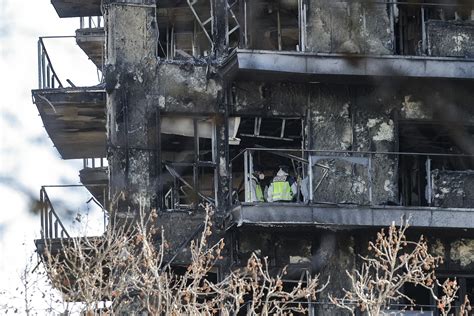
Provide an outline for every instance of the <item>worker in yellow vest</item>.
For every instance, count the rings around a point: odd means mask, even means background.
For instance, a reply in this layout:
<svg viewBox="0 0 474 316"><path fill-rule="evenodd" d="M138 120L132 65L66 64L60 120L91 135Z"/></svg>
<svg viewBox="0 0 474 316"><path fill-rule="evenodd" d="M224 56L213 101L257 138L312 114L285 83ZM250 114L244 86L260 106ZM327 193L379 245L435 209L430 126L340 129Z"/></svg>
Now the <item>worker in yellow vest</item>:
<svg viewBox="0 0 474 316"><path fill-rule="evenodd" d="M253 174L251 175L250 188L250 202L265 202L262 186L263 181L265 177L264 173L263 172L263 168L258 165L255 165Z"/></svg>
<svg viewBox="0 0 474 316"><path fill-rule="evenodd" d="M289 175L289 170L288 166L281 165L277 173L269 187L267 193L267 202L292 202L297 193L297 185L295 179Z"/></svg>

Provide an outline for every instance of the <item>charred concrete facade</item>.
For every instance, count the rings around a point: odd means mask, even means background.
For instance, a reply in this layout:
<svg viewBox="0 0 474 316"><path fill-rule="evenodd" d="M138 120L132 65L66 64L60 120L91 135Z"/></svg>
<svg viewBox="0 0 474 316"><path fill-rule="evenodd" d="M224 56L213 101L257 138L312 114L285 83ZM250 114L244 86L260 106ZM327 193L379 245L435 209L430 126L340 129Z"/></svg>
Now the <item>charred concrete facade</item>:
<svg viewBox="0 0 474 316"><path fill-rule="evenodd" d="M115 0L102 1L57 1L52 2L60 16L102 16L104 24L78 31L77 42L104 73L104 82L93 88L59 88L49 85L32 93L49 135L64 158L107 158L106 182L108 186L107 208L117 218L134 218L139 208L156 208L171 245L170 256L176 265L186 262L186 247L199 229L205 203L215 206L217 234L226 238L226 257L218 271L220 275L244 263L252 252L268 257L274 270L289 266L289 279L299 279L303 270L332 277L327 292L338 293L349 282L341 271L355 269L371 235L393 221L410 218L414 236L424 233L430 240L434 252L446 258L439 275L459 277L464 294L474 295L474 111L472 106L474 70L474 10L472 3L460 1L342 1L313 0L203 1ZM282 163L290 166L299 188L294 201L286 203L250 202L248 193L251 175L256 164L263 166L268 180ZM66 98L76 98L76 108L61 115L51 113L49 103L56 105ZM94 133L80 114L86 99L96 108ZM322 315L337 314L324 294L313 309ZM420 304L433 305L427 295L406 288L407 293L416 295ZM85 185L92 169L81 173L81 180ZM85 44L101 40L101 49ZM85 141L73 144L68 135ZM78 124L70 131L67 124Z"/></svg>

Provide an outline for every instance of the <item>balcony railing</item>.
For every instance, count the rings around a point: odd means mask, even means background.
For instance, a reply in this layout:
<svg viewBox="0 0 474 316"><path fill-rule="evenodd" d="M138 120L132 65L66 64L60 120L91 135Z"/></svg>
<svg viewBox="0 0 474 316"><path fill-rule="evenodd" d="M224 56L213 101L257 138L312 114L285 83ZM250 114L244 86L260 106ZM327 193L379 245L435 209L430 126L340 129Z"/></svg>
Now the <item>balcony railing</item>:
<svg viewBox="0 0 474 316"><path fill-rule="evenodd" d="M84 169L89 168L98 168L107 167L108 165L108 160L105 158L84 158L83 161L83 167Z"/></svg>
<svg viewBox="0 0 474 316"><path fill-rule="evenodd" d="M41 235L42 239L70 238L70 236L60 219L58 215L55 211L50 199L46 191L46 187L42 186L40 192L40 202L41 208L40 212L41 220Z"/></svg>
<svg viewBox="0 0 474 316"><path fill-rule="evenodd" d="M47 190L58 189L80 189L85 187L82 185L51 185L47 186L42 186L40 192L40 201L41 239L46 240L69 238L73 237L73 234L68 230L58 214L53 204L54 204L52 200L48 194ZM91 202L101 209L103 216L103 226L104 232L108 222L108 212L104 209L103 204L100 203L91 195L85 204L91 203ZM68 193L72 194L67 201L70 201L74 195L73 191ZM106 187L105 185L97 184L91 186ZM86 209L90 209L89 205ZM66 206L71 208L72 206Z"/></svg>
<svg viewBox="0 0 474 316"><path fill-rule="evenodd" d="M263 167L266 178L271 180L279 168L279 164L284 164L290 167L290 176L294 178L298 189L293 200L287 202L314 204L350 204L364 206L380 206L387 205L462 208L474 207L474 200L470 191L470 182L474 183L474 167L474 156L459 154L372 152L336 151L257 148L248 148L236 155L231 162L232 177L230 190L233 194L230 198L232 204L243 202L252 203L252 177L255 165L259 164ZM262 190L272 182L268 181L261 181ZM447 164L453 168L443 167ZM461 167L455 168L456 163Z"/></svg>
<svg viewBox="0 0 474 316"><path fill-rule="evenodd" d="M55 71L47 51L42 37L40 37L38 41L38 83L39 89L47 89L62 88L63 86Z"/></svg>
<svg viewBox="0 0 474 316"><path fill-rule="evenodd" d="M101 16L91 16L87 17L80 17L79 20L79 28L82 29L100 28L104 26L103 19L103 17Z"/></svg>

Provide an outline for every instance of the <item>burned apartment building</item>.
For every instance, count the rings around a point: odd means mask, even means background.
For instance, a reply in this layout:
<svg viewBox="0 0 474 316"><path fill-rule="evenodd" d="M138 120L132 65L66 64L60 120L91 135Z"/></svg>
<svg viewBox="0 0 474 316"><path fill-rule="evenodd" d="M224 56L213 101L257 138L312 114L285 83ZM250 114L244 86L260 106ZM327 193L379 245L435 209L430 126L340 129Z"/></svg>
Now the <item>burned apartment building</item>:
<svg viewBox="0 0 474 316"><path fill-rule="evenodd" d="M226 257L217 274L222 276L231 267L241 266L252 252L268 257L273 270L288 266L290 279L299 279L303 270L332 277L328 290L337 294L349 283L342 271L354 269L370 238L382 227L409 217L414 236L427 235L433 252L446 258L437 275L458 278L461 298L466 294L474 301L474 4L469 0L397 0L392 1L330 0L51 0L60 17L79 17L80 23L75 40L103 74L103 81L95 87L66 87L58 77L41 38L39 42L39 88L32 95L50 138L63 159L85 159L79 179L104 206L120 218L132 217L138 208L158 209L158 220L168 235L174 265L184 264L186 248L201 226L205 203L214 206L217 232L226 238ZM249 193L253 171L256 165L262 166L268 184L281 164L288 166L299 187L294 202L252 202ZM45 241L68 237L43 189L42 240L36 241L39 249ZM424 305L434 305L428 294L407 286L406 293ZM334 308L323 297L314 309L324 316ZM107 159L108 165L85 163Z"/></svg>

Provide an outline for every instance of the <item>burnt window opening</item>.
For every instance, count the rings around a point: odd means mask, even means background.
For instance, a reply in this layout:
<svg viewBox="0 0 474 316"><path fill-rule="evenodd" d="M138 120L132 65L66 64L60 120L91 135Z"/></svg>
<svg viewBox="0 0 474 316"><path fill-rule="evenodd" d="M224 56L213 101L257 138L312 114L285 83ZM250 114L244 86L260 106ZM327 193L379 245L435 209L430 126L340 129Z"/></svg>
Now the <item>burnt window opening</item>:
<svg viewBox="0 0 474 316"><path fill-rule="evenodd" d="M214 204L216 191L214 185L215 171L214 154L214 119L206 117L162 116L160 124L161 128L161 156L162 172L161 183L164 208L170 210L183 210L196 209L201 204Z"/></svg>
<svg viewBox="0 0 474 316"><path fill-rule="evenodd" d="M203 21L209 21L210 15L210 6L208 1L199 1L199 4L194 6L192 11L191 6L179 6L172 8L157 8L157 18L159 30L159 34L158 53L159 57L166 59L184 59L205 57L211 54L212 48L210 37L212 20L204 25L200 24L196 17L196 15Z"/></svg>
<svg viewBox="0 0 474 316"><path fill-rule="evenodd" d="M459 275L459 271L458 273L443 273L443 277L438 277L438 281L441 285L449 278L450 281L456 280L457 284L459 287L456 297L455 301L452 303L452 307L448 314L449 315L460 315L460 307L464 302L466 295L471 305L474 298L474 275L470 274L464 275ZM444 294L441 287L435 284L434 292L439 298L446 294ZM441 315L438 310L435 310L435 315ZM472 315L472 311L470 311L468 315ZM435 303L433 299L433 306Z"/></svg>
<svg viewBox="0 0 474 316"><path fill-rule="evenodd" d="M402 307L409 306L409 310L420 311L426 311L435 310L433 301L432 296L429 290L425 288L420 285L410 284L412 283L406 283L403 287L403 293L415 301L415 305L413 305L406 299L399 303L402 306L396 306L395 309L400 309L396 307Z"/></svg>
<svg viewBox="0 0 474 316"><path fill-rule="evenodd" d="M409 283L405 283L402 289L403 294L415 301L413 305L409 300L405 299L395 303L391 308L393 310L410 310L424 312L428 315L433 315L437 316L442 315L437 307L438 302L434 298L430 291L422 286ZM460 315L460 307L464 302L464 298L467 297L471 303L474 296L474 277L469 275L460 275L456 273L450 273L442 272L442 276L438 276L437 280L441 285L449 278L450 281L456 280L459 288L456 294L456 298L452 304L452 308L448 311L448 315ZM438 284L434 284L433 292L437 297L441 297L446 294L442 292L442 288Z"/></svg>
<svg viewBox="0 0 474 316"><path fill-rule="evenodd" d="M306 174L307 165L303 163L304 159L303 146L304 142L303 131L303 119L299 117L261 117L249 116L240 118L240 123L234 137L239 140L238 145L230 146L230 157L239 157L232 162L232 202L235 203L246 201L245 178L245 170L254 170L260 167L265 176L261 183L263 192L268 187L281 166L286 166L292 179L303 178ZM297 191L294 201L300 201L303 199ZM245 158L245 151L248 151L249 157Z"/></svg>
<svg viewBox="0 0 474 316"><path fill-rule="evenodd" d="M460 22L473 20L473 14L474 6L471 1L459 1L455 3L451 1L434 1L426 0L415 3L409 0L398 1L397 9L394 12L394 29L396 41L396 53L402 55L432 55L429 43L437 40L430 36L434 35L430 29L430 25L434 23L440 23L447 22L446 26L452 21L456 21Z"/></svg>
<svg viewBox="0 0 474 316"><path fill-rule="evenodd" d="M470 156L472 152L470 145L474 136L474 126L436 122L408 120L399 122L399 148L401 152L414 154L404 154L399 156L399 188L402 205L409 206L442 206L442 202L435 203L437 190L442 190L441 185L448 178L455 177L461 182L474 174L474 157ZM460 207L462 205L451 205Z"/></svg>
<svg viewBox="0 0 474 316"><path fill-rule="evenodd" d="M301 37L299 24L301 23L301 4L296 0L255 0L250 1L245 1L243 10L244 16L242 20L244 21L243 33L244 42L242 46L246 48L265 50L282 50L291 51L298 50L301 46Z"/></svg>

